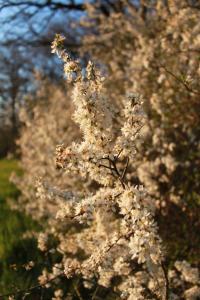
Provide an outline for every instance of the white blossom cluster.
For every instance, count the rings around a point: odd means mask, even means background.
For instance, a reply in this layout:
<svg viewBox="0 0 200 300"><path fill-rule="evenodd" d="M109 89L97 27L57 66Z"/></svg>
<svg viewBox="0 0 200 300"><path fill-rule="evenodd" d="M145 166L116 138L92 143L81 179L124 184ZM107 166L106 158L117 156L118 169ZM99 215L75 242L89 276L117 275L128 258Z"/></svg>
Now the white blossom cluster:
<svg viewBox="0 0 200 300"><path fill-rule="evenodd" d="M199 299L200 295L200 278L199 271L197 268L191 267L191 266L188 262L184 261L176 261L173 269L169 270L168 275L169 281L172 288L171 290L170 299L175 300L181 299L180 298L180 297L187 300L195 300ZM182 295L178 294L177 295L177 290L182 291Z"/></svg>
<svg viewBox="0 0 200 300"><path fill-rule="evenodd" d="M55 151L56 145L62 142L67 142L78 137L79 133L75 125L70 118L72 111L68 98L70 95L70 86L68 89L67 96L62 88L52 84L47 80L42 80L39 75L37 79L39 88L35 96L28 96L26 100L26 106L20 112L20 118L23 125L21 131L21 136L17 142L20 146L21 152L21 164L23 171L22 176L17 176L13 174L11 180L14 181L21 192L18 202L18 209L24 210L34 218L39 220L44 219L49 219L54 212L57 206L56 200L51 197L56 193L52 187L57 187L57 189L65 189L73 184L72 180L66 180L66 177L61 170L55 168ZM49 189L49 194L48 196L45 189ZM35 186L37 186L38 192L37 191Z"/></svg>
<svg viewBox="0 0 200 300"><path fill-rule="evenodd" d="M200 90L199 80L200 72L199 54L200 44L200 32L199 23L200 11L193 8L187 5L187 1L175 1L173 0L169 2L169 12L158 0L157 9L158 18L154 20L154 24L147 29L146 32L139 31L138 47L132 60L132 78L135 91L143 95L147 114L147 134L145 138L145 143L139 147L137 163L138 175L141 181L145 185L152 196L160 201L161 205L165 205L170 201L185 205L193 192L199 194L199 181L198 177L199 161L199 128L200 120L198 111Z"/></svg>
<svg viewBox="0 0 200 300"><path fill-rule="evenodd" d="M170 201L183 205L190 197L191 193L199 193L199 189L197 176L199 167L199 115L198 111L200 90L199 81L200 72L199 59L200 40L199 23L200 12L195 5L196 1L178 0L167 1L158 0L154 1L142 1L140 9L136 10L124 0L124 12L113 11L108 18L102 14L98 13L98 3L96 9L90 4L88 16L80 23L90 28L96 23L98 35L87 34L83 46L83 53L91 53L92 57L106 66L109 74L106 86L112 99L116 102L120 99L119 106L121 110L121 101L126 91L133 90L142 96L147 116L147 122L144 128L144 139L139 146L137 143L138 153L135 167L140 180L148 189L149 193L163 205Z"/></svg>
<svg viewBox="0 0 200 300"><path fill-rule="evenodd" d="M126 173L134 156L136 141L144 124L145 116L142 111L141 100L135 96L129 97L124 107L123 120L123 125L117 134L113 134L113 124L115 117L114 110L105 95L101 78L90 61L84 77L80 70L80 65L76 69L76 76L74 85L73 100L75 107L74 120L79 124L82 134L82 142L73 144L69 147L59 146L57 150L57 163L73 176L73 172L81 174L84 178L88 176L100 185L96 192L89 195L78 195L63 203L56 217L66 222L87 224L80 232L76 232L73 237L79 247L86 253L86 258L80 262L78 258L72 259L66 256L64 260L64 271L67 277L82 276L86 280L99 276L98 283L109 287L112 279L116 276L121 276L131 284L125 299L132 299L132 292L139 294L141 299L145 299L145 288L134 284L134 275L135 271L131 264L139 265L144 264L144 268L154 279L160 283L160 287L153 292L163 299L166 292L166 285L164 271L162 267L163 257L161 242L156 225L153 219L154 209L152 201L143 187L131 185L131 181L126 179ZM67 63L73 64L61 45L62 37L56 36L53 46L53 52L57 53L65 62L67 56ZM120 291L123 286L116 287ZM67 68L67 75L72 78L69 73Z"/></svg>

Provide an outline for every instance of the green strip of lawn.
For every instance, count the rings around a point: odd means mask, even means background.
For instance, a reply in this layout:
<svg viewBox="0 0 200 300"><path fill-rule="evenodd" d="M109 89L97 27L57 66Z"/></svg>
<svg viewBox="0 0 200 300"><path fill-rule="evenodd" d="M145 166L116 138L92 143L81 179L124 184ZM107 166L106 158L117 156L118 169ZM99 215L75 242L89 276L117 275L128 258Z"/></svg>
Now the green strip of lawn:
<svg viewBox="0 0 200 300"><path fill-rule="evenodd" d="M9 178L12 172L16 172L19 176L22 173L16 160L9 160L3 159L5 160L0 160L0 199L4 199L8 197L16 197L17 193L18 192L16 188L13 184L9 182Z"/></svg>
<svg viewBox="0 0 200 300"><path fill-rule="evenodd" d="M12 198L15 202L20 193L12 183L9 182L9 177L14 170L20 177L22 173L16 160L0 160L0 294L10 292L16 287L20 289L23 289L37 282L37 277L40 271L37 266L30 271L26 271L23 265L32 260L38 264L41 260L40 254L37 248L37 244L36 240L29 238L23 239L22 236L28 230L38 230L38 225L29 217L19 212L10 209L6 202L6 198Z"/></svg>

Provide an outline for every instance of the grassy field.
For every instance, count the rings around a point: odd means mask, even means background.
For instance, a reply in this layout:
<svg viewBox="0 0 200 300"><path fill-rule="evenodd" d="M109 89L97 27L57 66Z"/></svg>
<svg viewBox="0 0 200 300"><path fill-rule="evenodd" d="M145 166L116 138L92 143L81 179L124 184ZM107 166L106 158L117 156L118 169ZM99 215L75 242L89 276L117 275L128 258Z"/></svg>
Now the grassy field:
<svg viewBox="0 0 200 300"><path fill-rule="evenodd" d="M15 186L9 182L9 178L12 171L16 172L19 176L22 173L16 160L9 160L3 159L5 160L0 160L0 198L3 199L7 198L8 197L16 197L16 196L18 192Z"/></svg>
<svg viewBox="0 0 200 300"><path fill-rule="evenodd" d="M29 271L25 270L24 266L30 259L39 263L40 261L40 255L37 249L37 244L35 240L31 238L22 239L22 235L28 230L38 230L38 225L31 218L26 216L23 214L16 211L12 211L6 203L7 197L12 198L15 202L19 194L19 192L14 185L9 182L9 178L12 171L16 172L19 176L22 173L16 160L0 160L0 203L1 207L0 212L0 294L10 292L16 289L16 288L23 289L37 282L37 277L40 268L36 267Z"/></svg>

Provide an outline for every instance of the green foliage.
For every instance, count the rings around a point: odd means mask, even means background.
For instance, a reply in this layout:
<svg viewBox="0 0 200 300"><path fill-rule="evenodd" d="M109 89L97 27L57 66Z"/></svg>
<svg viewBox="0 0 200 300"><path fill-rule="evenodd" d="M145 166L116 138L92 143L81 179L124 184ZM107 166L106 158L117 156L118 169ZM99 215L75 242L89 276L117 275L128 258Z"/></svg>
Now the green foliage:
<svg viewBox="0 0 200 300"><path fill-rule="evenodd" d="M9 182L9 177L12 171L14 171L19 175L22 173L18 165L18 162L14 160L0 160L0 201L1 205L0 216L0 294L10 292L16 287L22 289L23 289L37 283L37 278L40 271L42 260L39 250L37 248L37 243L35 239L31 238L22 238L23 234L28 230L31 231L35 231L39 229L39 225L30 218L17 211L12 211L6 202L6 198L12 198L14 202L19 194L19 192L13 184ZM35 267L28 271L25 269L25 265L31 261L35 261Z"/></svg>
<svg viewBox="0 0 200 300"><path fill-rule="evenodd" d="M15 171L19 176L22 172L18 166L18 162L15 160L10 160L2 159L4 160L0 160L0 199L4 199L8 197L16 197L18 193L17 189L16 188L13 184L9 182L9 178L12 171Z"/></svg>

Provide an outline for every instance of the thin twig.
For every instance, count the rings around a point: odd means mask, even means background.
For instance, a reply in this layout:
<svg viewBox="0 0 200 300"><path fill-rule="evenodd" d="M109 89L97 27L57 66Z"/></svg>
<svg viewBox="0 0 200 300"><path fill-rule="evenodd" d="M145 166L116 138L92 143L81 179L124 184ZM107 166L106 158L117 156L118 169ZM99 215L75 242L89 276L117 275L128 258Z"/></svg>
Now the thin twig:
<svg viewBox="0 0 200 300"><path fill-rule="evenodd" d="M121 176L121 179L124 180L124 178L125 178L128 167L129 163L129 157L127 157L126 163L125 167Z"/></svg>
<svg viewBox="0 0 200 300"><path fill-rule="evenodd" d="M166 291L165 300L169 300L169 282L168 278L167 271L165 268L164 263L161 263L161 265L165 279L165 283Z"/></svg>
<svg viewBox="0 0 200 300"><path fill-rule="evenodd" d="M200 92L196 91L189 87L189 85L183 80L182 80L172 72L165 67L166 66L160 65L160 68L163 68L167 73L173 77L186 88L187 91L197 95L200 95Z"/></svg>
<svg viewBox="0 0 200 300"><path fill-rule="evenodd" d="M80 300L84 300L83 299L79 291L78 286L74 283L73 282L73 287L75 292L76 292L77 295Z"/></svg>
<svg viewBox="0 0 200 300"><path fill-rule="evenodd" d="M95 300L96 298L97 293L99 289L99 286L97 286L92 296L92 299L90 300Z"/></svg>
<svg viewBox="0 0 200 300"><path fill-rule="evenodd" d="M19 291L12 292L5 294L0 295L0 299L5 299L5 297L14 296L22 293L24 294L33 292L36 289L40 289L46 285L47 284L53 281L62 276L64 276L64 273L60 274L50 279L44 283L42 284L38 284L29 288L25 289L17 290Z"/></svg>
<svg viewBox="0 0 200 300"><path fill-rule="evenodd" d="M122 148L117 155L118 156L114 156L114 159L115 161L118 160L118 159L121 154L123 150Z"/></svg>

